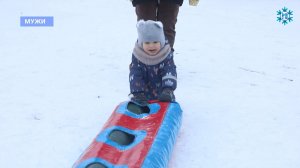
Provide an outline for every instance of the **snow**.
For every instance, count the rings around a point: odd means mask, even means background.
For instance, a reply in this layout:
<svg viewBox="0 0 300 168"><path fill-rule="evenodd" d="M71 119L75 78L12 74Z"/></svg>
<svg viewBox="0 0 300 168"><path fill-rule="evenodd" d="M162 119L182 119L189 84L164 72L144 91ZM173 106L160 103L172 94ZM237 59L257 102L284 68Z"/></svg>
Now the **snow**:
<svg viewBox="0 0 300 168"><path fill-rule="evenodd" d="M269 0L259 1L234 0L224 1L219 0L209 1L201 0L197 7L189 6L187 0L180 9L175 46L175 60L178 70L178 88L175 93L184 112L183 123L169 166L171 168L300 168L300 56L300 40L299 1L273 1ZM49 168L64 168L71 167L101 129L113 110L119 103L128 99L129 88L128 77L131 54L137 35L135 27L136 21L134 10L129 1L91 1L73 0L63 1L7 0L0 2L0 125L0 167ZM54 16L54 27L19 27L20 16ZM294 21L285 26L276 21L276 11L285 7L294 11Z"/></svg>

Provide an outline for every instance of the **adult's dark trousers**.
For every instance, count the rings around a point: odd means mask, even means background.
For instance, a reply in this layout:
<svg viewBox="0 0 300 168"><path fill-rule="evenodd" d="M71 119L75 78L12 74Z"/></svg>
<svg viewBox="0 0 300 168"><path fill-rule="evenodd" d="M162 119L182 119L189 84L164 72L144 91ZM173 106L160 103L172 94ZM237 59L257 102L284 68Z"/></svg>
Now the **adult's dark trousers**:
<svg viewBox="0 0 300 168"><path fill-rule="evenodd" d="M149 20L160 21L163 23L165 35L169 42L169 43L173 49L176 34L175 27L179 10L179 5L173 2L163 1L162 0L159 4L156 2L147 2L141 3L136 5L136 10L137 20L141 20L141 19L145 20Z"/></svg>

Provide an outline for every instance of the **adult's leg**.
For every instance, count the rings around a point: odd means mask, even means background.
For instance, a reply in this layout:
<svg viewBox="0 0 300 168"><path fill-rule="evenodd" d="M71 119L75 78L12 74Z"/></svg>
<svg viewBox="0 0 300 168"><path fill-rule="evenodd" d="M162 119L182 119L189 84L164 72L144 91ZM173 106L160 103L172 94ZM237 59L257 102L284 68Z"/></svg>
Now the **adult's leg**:
<svg viewBox="0 0 300 168"><path fill-rule="evenodd" d="M156 15L157 13L157 3L155 2L144 2L146 3L137 4L136 6L136 10L137 20L141 20L142 19L146 21L147 20L152 20L156 21L157 19Z"/></svg>
<svg viewBox="0 0 300 168"><path fill-rule="evenodd" d="M179 5L171 2L165 1L161 1L158 7L158 17L157 15L158 20L162 22L164 27L164 31L167 38L172 48L174 48L173 47L175 40L176 33L175 28L175 26L177 22L177 18L179 10Z"/></svg>

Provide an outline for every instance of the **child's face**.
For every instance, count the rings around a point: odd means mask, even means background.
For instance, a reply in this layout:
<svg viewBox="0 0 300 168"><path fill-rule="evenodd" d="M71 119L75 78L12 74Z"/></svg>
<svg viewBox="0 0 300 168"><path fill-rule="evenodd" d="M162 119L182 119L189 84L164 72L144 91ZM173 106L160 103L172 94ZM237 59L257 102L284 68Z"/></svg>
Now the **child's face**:
<svg viewBox="0 0 300 168"><path fill-rule="evenodd" d="M143 49L148 55L153 56L157 54L160 50L161 46L159 41L158 43L157 41L155 42L143 42Z"/></svg>

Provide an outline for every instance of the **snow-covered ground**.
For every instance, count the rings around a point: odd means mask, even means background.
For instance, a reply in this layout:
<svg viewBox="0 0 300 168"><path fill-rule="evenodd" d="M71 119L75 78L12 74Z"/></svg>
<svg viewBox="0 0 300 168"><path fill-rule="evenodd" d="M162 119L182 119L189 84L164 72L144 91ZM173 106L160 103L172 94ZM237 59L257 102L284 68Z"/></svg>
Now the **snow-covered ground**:
<svg viewBox="0 0 300 168"><path fill-rule="evenodd" d="M178 68L178 88L175 93L184 113L183 123L169 167L176 168L300 168L300 162L300 6L300 0L266 0L216 0L212 1L202 0L197 7L190 7L186 1L180 9L177 27L175 62ZM137 36L135 27L136 17L130 2L125 0L117 1L106 0L96 1L70 0L62 1L58 0L46 1L28 0L24 1L12 0L0 0L0 167L47 168L69 168L92 141L117 105L128 98L129 89L128 76L132 49ZM19 16L54 16L54 27L20 27ZM276 21L276 12L285 6L294 11L294 21L285 26Z"/></svg>

